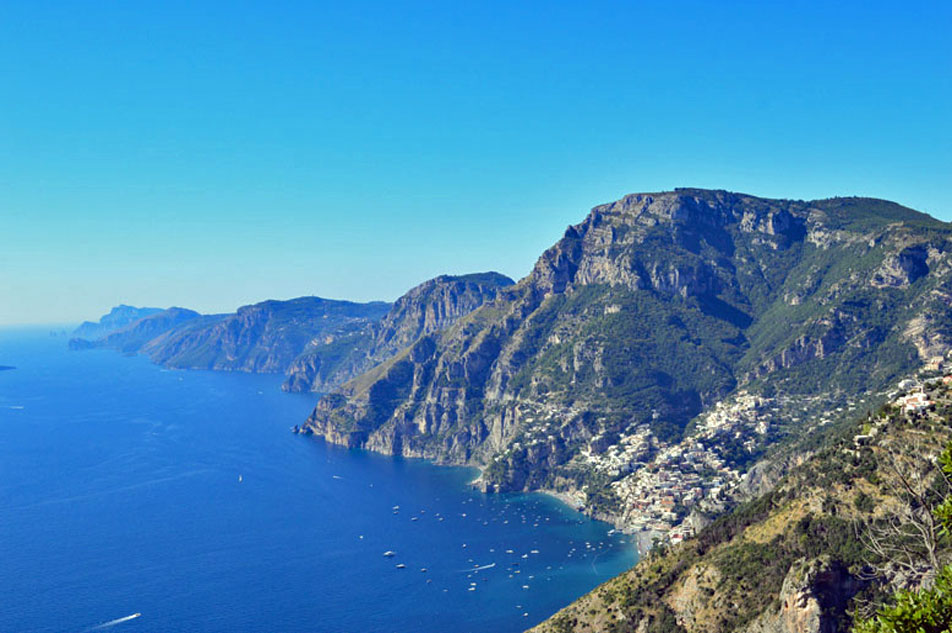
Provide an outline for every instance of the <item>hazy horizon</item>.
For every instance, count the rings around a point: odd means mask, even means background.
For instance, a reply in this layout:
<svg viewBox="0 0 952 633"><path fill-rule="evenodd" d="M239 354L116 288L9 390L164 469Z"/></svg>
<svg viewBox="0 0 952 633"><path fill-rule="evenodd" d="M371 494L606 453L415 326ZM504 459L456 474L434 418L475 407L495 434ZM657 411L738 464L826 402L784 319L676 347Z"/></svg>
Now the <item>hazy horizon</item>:
<svg viewBox="0 0 952 633"><path fill-rule="evenodd" d="M394 297L357 299L346 297L337 297L313 294L303 294L283 296L268 296L249 300L227 308L204 310L194 306L180 303L174 303L166 305L159 305L147 302L139 304L134 304L120 299L108 306L104 306L99 313L70 320L15 323L0 323L0 328L10 328L45 327L60 328L74 326L86 321L96 322L113 308L122 305L127 305L141 308L148 307L165 309L175 307L192 309L207 315L234 313L240 307L270 300L284 301L307 296L318 296L325 299L363 303L378 301L392 303L413 287L438 275L448 274L453 275L488 272L503 272L495 269L443 272L418 281L401 290ZM517 282L531 271L531 267L521 275L506 275ZM756 195L749 192L732 192L741 194ZM945 221L950 221L945 218L936 218ZM811 200L818 200L823 198L811 198ZM644 192L630 192L631 193L648 193ZM757 196L767 198L771 196ZM584 218L579 217L579 222Z"/></svg>
<svg viewBox="0 0 952 633"><path fill-rule="evenodd" d="M472 7L377 3L354 6L184 4L138 4L134 7L6 5L0 10L0 65L6 78L0 114L0 186L5 206L0 227L0 287L7 299L0 311L0 325L93 320L116 304L188 307L203 312L226 312L260 300L311 295L357 301L389 300L435 275L495 270L519 280L540 254L593 207L630 193L690 186L732 190L770 198L816 199L848 194L888 199L945 220L952 219L949 167L952 162L952 79L945 69L952 45L935 26L952 20L948 3L923 2L897 10L889 3L849 2L832 6L710 5L702 2L567 5L490 3Z"/></svg>

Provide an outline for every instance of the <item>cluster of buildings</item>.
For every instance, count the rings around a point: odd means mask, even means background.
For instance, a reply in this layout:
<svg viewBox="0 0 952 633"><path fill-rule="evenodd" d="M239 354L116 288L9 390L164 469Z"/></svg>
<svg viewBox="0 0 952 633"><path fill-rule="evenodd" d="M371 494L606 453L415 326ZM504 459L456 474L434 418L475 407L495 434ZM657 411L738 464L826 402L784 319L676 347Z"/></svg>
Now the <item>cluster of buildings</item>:
<svg viewBox="0 0 952 633"><path fill-rule="evenodd" d="M700 442L692 446L683 443L661 449L653 460L627 476L611 483L613 490L621 500L624 510L623 521L626 528L635 531L650 531L667 534L669 538L683 538L691 533L686 527L678 531L673 529L681 523L688 510L705 498L718 496L726 484L736 481L740 474L728 467L716 453L706 449Z"/></svg>
<svg viewBox="0 0 952 633"><path fill-rule="evenodd" d="M621 522L626 530L652 532L676 544L691 535L693 530L683 521L691 509L705 500L717 501L726 490L741 479L741 472L725 458L722 447L739 444L751 454L767 435L771 410L775 405L767 399L741 392L728 402L721 402L699 419L695 432L680 442L669 445L659 441L645 424L636 427L609 446L603 446L603 438L597 435L581 453L581 458L591 467L616 479L610 484L623 509Z"/></svg>
<svg viewBox="0 0 952 633"><path fill-rule="evenodd" d="M767 443L772 421L783 418L799 424L800 417L791 417L792 411L802 411L821 427L842 416L851 414L866 401L836 403L831 399L818 396L794 400L788 397L777 400L742 392L730 400L720 402L697 420L695 428L684 440L670 445L657 439L646 424L635 426L618 437L594 436L578 458L582 463L613 480L610 486L619 500L622 513L617 522L627 531L644 533L676 544L693 535L692 523L686 520L693 508L710 509L722 504L734 487L743 480L743 453L753 454ZM905 380L898 385L898 390L889 394L894 406L906 413L922 412L933 407L936 389L940 384L952 389L952 373L947 370L946 375L922 380ZM870 441L878 429L872 429L854 438L857 448Z"/></svg>
<svg viewBox="0 0 952 633"><path fill-rule="evenodd" d="M588 446L580 451L581 458L596 471L607 474L612 477L619 477L645 466L649 462L659 446L659 442L650 431L647 425L641 425L634 428L628 433L622 435L617 443L611 444L606 436L602 434L597 435L590 441Z"/></svg>
<svg viewBox="0 0 952 633"><path fill-rule="evenodd" d="M916 413L925 411L935 404L930 394L933 387L942 384L947 386L952 384L952 373L939 377L931 377L921 381L914 379L906 379L898 383L896 390L889 393L893 406L900 409L905 413ZM942 363L932 362L931 366L941 369ZM928 368L926 371L935 371Z"/></svg>
<svg viewBox="0 0 952 633"><path fill-rule="evenodd" d="M918 390L898 398L894 404L896 407L900 408L906 413L913 413L923 411L927 409L934 404L923 390Z"/></svg>
<svg viewBox="0 0 952 633"><path fill-rule="evenodd" d="M634 424L620 435L596 434L580 451L574 463L578 466L607 477L621 513L614 518L617 525L626 531L659 538L675 544L693 535L692 521L686 521L694 508L705 511L722 509L734 487L743 480L747 457L753 457L768 441L774 421L784 418L799 424L799 417L790 417L796 411L809 416L820 426L855 410L857 403L848 400L845 408L819 396L775 399L742 392L727 400L719 402L696 420L694 428L685 439L675 443L664 443L653 434L648 424ZM567 413L557 407L542 405L524 412L529 427L519 443L513 443L513 449L533 451L535 447L556 442ZM587 486L570 494L573 504L584 506ZM909 406L919 406L919 400L910 398Z"/></svg>

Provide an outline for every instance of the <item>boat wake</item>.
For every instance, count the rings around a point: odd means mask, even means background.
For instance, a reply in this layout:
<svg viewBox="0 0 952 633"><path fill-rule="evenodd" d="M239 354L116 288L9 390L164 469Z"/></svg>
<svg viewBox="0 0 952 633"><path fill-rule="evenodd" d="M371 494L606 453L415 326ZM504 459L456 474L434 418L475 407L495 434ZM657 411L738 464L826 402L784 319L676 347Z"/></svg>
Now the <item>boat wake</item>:
<svg viewBox="0 0 952 633"><path fill-rule="evenodd" d="M470 572L483 570L492 568L496 566L495 562L487 565L479 566L469 569L460 570L460 573L466 573Z"/></svg>
<svg viewBox="0 0 952 633"><path fill-rule="evenodd" d="M104 623L84 630L83 633L88 633L94 631L103 630L128 621L141 617L142 613L135 613L130 615L112 620Z"/></svg>

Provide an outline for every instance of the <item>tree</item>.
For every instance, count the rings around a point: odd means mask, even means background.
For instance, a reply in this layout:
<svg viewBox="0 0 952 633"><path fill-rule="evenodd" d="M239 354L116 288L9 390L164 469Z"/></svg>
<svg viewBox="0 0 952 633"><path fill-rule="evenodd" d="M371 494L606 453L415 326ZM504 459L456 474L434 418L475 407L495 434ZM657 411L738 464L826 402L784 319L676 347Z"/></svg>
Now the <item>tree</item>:
<svg viewBox="0 0 952 633"><path fill-rule="evenodd" d="M900 591L895 596L893 604L881 608L874 617L861 623L854 629L855 633L947 633L952 630L952 566L945 566L940 571L931 587L915 591Z"/></svg>
<svg viewBox="0 0 952 633"><path fill-rule="evenodd" d="M891 498L899 500L888 515L860 530L860 539L879 564L872 565L882 575L890 576L898 572L904 575L906 586L917 586L930 583L941 567L940 550L947 534L941 518L942 508L948 506L947 514L952 520L952 454L948 448L936 459L919 442L885 444L880 455L880 461L887 476L882 483Z"/></svg>
<svg viewBox="0 0 952 633"><path fill-rule="evenodd" d="M881 607L874 617L861 622L855 627L855 633L947 633L952 630L952 565L945 565L937 570L934 580L919 590L905 590L897 592L891 604ZM913 532L934 543L941 537L948 537L952 531L952 494L947 493L944 498L930 513L933 522L918 516L919 525L913 528ZM952 444L946 448L938 459L941 475L940 479L947 484L952 478ZM930 549L926 547L925 555L933 561L938 561L937 548ZM910 550L904 546L891 551L897 552L905 560ZM904 477L905 485L910 484L915 478ZM936 530L921 531L934 525ZM906 491L911 494L917 489L913 487Z"/></svg>

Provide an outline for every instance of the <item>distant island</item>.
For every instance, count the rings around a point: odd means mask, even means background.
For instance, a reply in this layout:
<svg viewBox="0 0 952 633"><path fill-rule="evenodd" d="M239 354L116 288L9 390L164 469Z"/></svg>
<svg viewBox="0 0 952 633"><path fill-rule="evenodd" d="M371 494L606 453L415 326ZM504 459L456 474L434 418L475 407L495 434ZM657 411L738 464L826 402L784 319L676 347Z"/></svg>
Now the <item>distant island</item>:
<svg viewBox="0 0 952 633"><path fill-rule="evenodd" d="M87 321L82 323L73 333L74 337L81 339L94 340L103 338L114 332L118 331L147 316L160 312L161 308L145 307L136 307L122 304L113 308L96 322Z"/></svg>

